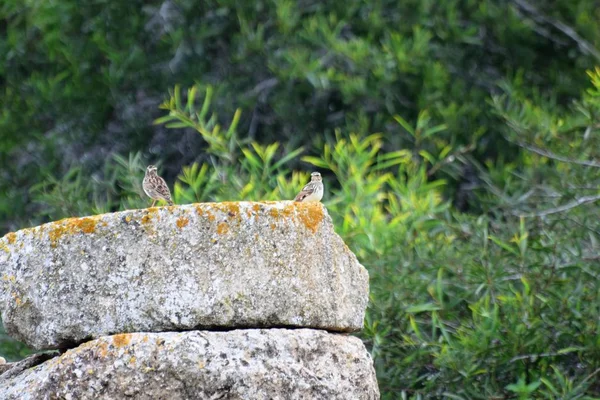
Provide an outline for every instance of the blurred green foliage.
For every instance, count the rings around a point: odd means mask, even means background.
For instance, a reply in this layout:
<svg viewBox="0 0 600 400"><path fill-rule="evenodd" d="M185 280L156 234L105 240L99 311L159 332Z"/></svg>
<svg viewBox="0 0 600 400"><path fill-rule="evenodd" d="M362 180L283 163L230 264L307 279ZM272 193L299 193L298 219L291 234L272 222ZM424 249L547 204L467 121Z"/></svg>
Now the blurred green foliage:
<svg viewBox="0 0 600 400"><path fill-rule="evenodd" d="M600 54L593 48L600 43L600 10L593 0L557 0L535 9L524 0L505 1L357 0L323 2L279 0L141 1L120 2L107 0L45 2L6 0L0 4L1 33L0 38L0 109L0 161L1 165L0 230L7 231L36 222L37 211L28 190L49 175L62 176L72 168L83 168L85 175L101 170L109 155L140 151L151 160L163 160L166 177L172 180L186 164L207 161L200 142L189 129L184 135L175 135L152 123L167 88L179 84L189 87L197 81L214 86L220 116L232 115L239 106L245 111L239 122L240 137L267 144L277 141L293 148L303 147L313 155L334 132L384 133L386 149L433 147L440 152L446 145L474 146L474 156L481 162L517 154L503 139L503 127L497 114L486 103L491 94L501 94L500 82L509 82L519 94L535 98L550 97L558 112L585 87L586 79L582 72L600 61ZM413 122L425 111L433 126L446 126L433 143L414 136L394 120L396 115ZM435 170L455 183L446 188L448 196L458 196L460 181L471 179L469 171ZM475 206L461 203L461 209Z"/></svg>
<svg viewBox="0 0 600 400"><path fill-rule="evenodd" d="M456 399L548 398L577 399L600 398L600 289L598 282L600 219L598 172L600 165L600 69L593 66L600 63L600 10L594 1L558 0L540 5L522 1L347 1L343 2L241 1L85 2L38 3L7 0L0 7L7 35L0 35L2 110L0 121L0 159L3 164L0 191L0 229L5 231L56 219L148 206L140 186L144 168L150 162L158 164L172 187L175 202L291 199L308 179L311 167L323 173L327 190L323 199L341 236L370 272L371 298L362 338L372 353L383 399L451 398ZM23 356L28 350L2 336L0 351L12 360Z"/></svg>

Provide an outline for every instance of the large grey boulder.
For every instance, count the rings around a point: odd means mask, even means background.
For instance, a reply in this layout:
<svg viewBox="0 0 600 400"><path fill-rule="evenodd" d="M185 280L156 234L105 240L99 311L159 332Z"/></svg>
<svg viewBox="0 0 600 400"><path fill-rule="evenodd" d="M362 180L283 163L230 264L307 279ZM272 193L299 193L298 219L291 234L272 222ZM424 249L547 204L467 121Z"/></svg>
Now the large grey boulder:
<svg viewBox="0 0 600 400"><path fill-rule="evenodd" d="M36 349L68 347L85 340L115 333L180 331L194 329L260 327L306 327L345 332L361 330L368 297L368 274L336 233L326 209L319 203L267 202L209 203L133 210L91 217L67 219L8 234L0 240L0 305L4 326L10 335Z"/></svg>
<svg viewBox="0 0 600 400"><path fill-rule="evenodd" d="M238 330L226 332L199 331L176 333L141 333L107 336L84 344L58 357L9 378L0 377L0 398L7 400L76 399L182 399L214 400L219 399L279 400L308 399L347 400L380 399L371 358L359 338L306 329L291 330L283 329L266 329L262 330Z"/></svg>

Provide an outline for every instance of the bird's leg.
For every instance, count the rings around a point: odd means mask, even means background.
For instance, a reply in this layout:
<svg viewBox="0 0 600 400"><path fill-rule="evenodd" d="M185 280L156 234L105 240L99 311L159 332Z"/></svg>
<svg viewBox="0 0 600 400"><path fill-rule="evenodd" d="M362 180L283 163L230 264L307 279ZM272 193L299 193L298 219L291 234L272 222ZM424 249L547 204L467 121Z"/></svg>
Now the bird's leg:
<svg viewBox="0 0 600 400"><path fill-rule="evenodd" d="M157 200L155 198L152 203L151 207L155 207L154 206Z"/></svg>

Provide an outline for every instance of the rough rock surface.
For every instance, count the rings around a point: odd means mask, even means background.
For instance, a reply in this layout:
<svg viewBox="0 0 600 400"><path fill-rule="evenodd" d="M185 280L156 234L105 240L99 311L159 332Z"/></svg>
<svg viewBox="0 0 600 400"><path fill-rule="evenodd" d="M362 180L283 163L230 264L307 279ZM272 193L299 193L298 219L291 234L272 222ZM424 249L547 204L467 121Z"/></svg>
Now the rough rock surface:
<svg viewBox="0 0 600 400"><path fill-rule="evenodd" d="M334 230L330 217L321 203L268 202L242 203L208 203L127 211L90 217L67 219L8 234L0 240L0 306L6 331L12 336L37 349L68 347L85 340L115 333L180 331L193 329L261 327L305 327L347 332L361 330L368 297L368 274Z"/></svg>
<svg viewBox="0 0 600 400"><path fill-rule="evenodd" d="M178 333L142 333L107 336L84 344L62 355L26 371L15 377L4 379L0 375L0 398L7 400L72 399L207 399L249 399L253 400L306 399L349 400L380 399L371 358L359 338L307 329L290 330L284 329L265 329L261 330L237 330L226 332L197 331Z"/></svg>

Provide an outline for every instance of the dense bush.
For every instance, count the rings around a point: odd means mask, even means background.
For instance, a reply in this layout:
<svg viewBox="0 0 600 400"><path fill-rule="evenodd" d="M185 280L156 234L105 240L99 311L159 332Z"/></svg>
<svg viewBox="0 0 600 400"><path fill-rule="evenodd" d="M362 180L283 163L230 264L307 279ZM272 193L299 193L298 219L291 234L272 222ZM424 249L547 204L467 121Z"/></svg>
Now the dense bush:
<svg viewBox="0 0 600 400"><path fill-rule="evenodd" d="M600 12L593 0L556 0L537 10L524 1L417 1L355 0L327 2L276 0L148 1L134 0L123 2L105 0L45 2L7 0L0 4L0 14L4 35L0 35L0 81L2 85L0 131L1 192L8 193L0 198L0 230L6 231L38 222L28 189L49 174L62 177L71 167L83 168L86 176L101 170L107 155L140 151L153 160L163 160L167 177L174 178L185 164L206 161L199 139L189 131L181 136L150 125L167 88L177 83L189 86L197 80L215 87L220 115L231 115L238 106L245 110L239 125L240 136L266 144L276 141L294 147L304 146L312 155L338 128L343 132L385 132L387 149L434 147L427 150L436 155L448 144L474 146L479 162L514 153L502 138L502 127L497 116L485 104L491 93L500 93L499 82L507 81L525 96L549 95L559 110L586 85L582 72L600 57L594 46L600 42ZM394 121L394 114L414 122L425 109L435 124L447 126L434 145L414 137ZM453 197L461 181L472 179L470 170L443 177L454 182L445 189Z"/></svg>
<svg viewBox="0 0 600 400"><path fill-rule="evenodd" d="M9 0L0 5L8 34L0 39L5 59L0 76L5 85L0 130L0 158L5 166L0 187L0 228L4 231L59 218L148 206L140 185L146 163L158 163L171 185L175 202L290 199L306 181L311 167L322 171L327 189L324 201L341 236L370 271L372 296L362 337L372 353L383 399L412 398L600 398L600 296L597 267L600 214L597 171L600 166L600 69L594 70L592 60L600 63L599 11L592 1L558 0L537 9L526 2L470 1L344 2L228 1L127 2L92 1L85 4L67 0L54 5ZM27 350L0 336L0 350L12 360L24 355ZM167 100L162 102L166 88L175 86Z"/></svg>

